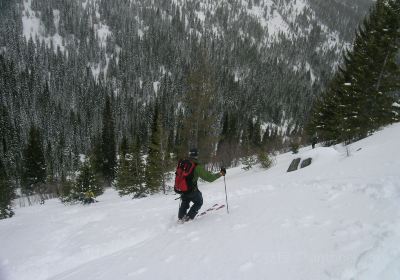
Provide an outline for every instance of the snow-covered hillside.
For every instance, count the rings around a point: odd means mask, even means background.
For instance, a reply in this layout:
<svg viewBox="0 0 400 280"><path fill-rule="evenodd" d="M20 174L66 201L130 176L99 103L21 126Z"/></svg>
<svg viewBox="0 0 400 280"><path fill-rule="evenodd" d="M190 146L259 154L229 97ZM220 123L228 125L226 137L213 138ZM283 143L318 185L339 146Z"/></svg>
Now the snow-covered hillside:
<svg viewBox="0 0 400 280"><path fill-rule="evenodd" d="M228 34L237 32L239 38L243 41L248 40L260 48L278 46L284 40L293 41L312 41L316 43L311 46L317 55L325 56L331 52L336 54L331 66L336 69L339 57L343 50L351 47L350 41L353 37L353 27L349 28L350 21L358 18L366 12L371 0L357 1L353 6L336 1L331 11L322 5L311 0L278 1L272 0L240 0L230 1L224 0L216 1L170 0L161 2L146 0L132 1L131 5L141 9L145 8L158 10L163 20L168 19L172 22L173 16L170 12L179 8L187 32L200 38L208 33L212 34L217 38L227 39ZM108 69L108 61L111 57L113 51L111 47L107 50L107 40L112 41L116 40L114 33L121 33L124 27L120 26L115 31L106 23L105 16L101 14L100 4L95 0L78 1L80 5L68 7L63 12L59 10L58 3L33 5L32 0L23 0L22 16L23 34L26 40L32 38L33 42L44 41L49 48L52 44L55 52L59 46L61 52L73 49L78 40L77 33L90 27L90 29L82 33L89 34L94 30L94 36L103 52L107 53L107 63L101 65L97 62L90 61L92 71L96 79L101 71L106 73ZM291 61L295 72L310 72L313 77L312 82L319 78L313 72L317 66L303 55L294 59L281 54L277 59ZM138 36L143 39L144 35L151 31L147 18L141 18L136 14L135 31L129 36ZM69 34L65 29L69 18L73 16L69 13L82 13L82 17L88 18L81 22L83 26L72 28L73 33ZM343 26L333 23L327 15L331 17L343 16ZM299 44L294 44L294 53L298 52ZM122 49L118 46L114 46L116 54ZM44 20L51 21L46 27ZM87 35L86 41L94 39ZM349 39L347 31L351 30ZM319 10L323 10L322 16ZM48 19L44 15L46 11Z"/></svg>
<svg viewBox="0 0 400 280"><path fill-rule="evenodd" d="M120 198L111 189L99 198L99 203L89 206L64 206L57 200L49 201L46 205L17 209L15 218L0 221L0 279L15 280L35 279L39 280L124 279L311 279L319 280L330 279L381 279L392 280L400 279L400 153L398 144L400 137L400 124L396 124L350 146L350 157L341 146L327 148L319 147L313 150L309 147L303 148L298 155L284 154L277 157L277 164L269 170L255 169L246 172L238 168L229 170L226 179L230 210L230 215L223 209L212 212L184 225L177 225L176 220L178 204L173 195L160 195L138 200ZM225 203L224 182L220 179L214 183L199 185L204 197L204 209L216 203ZM302 158L313 157L313 163L310 167L286 174L290 161L297 156Z"/></svg>

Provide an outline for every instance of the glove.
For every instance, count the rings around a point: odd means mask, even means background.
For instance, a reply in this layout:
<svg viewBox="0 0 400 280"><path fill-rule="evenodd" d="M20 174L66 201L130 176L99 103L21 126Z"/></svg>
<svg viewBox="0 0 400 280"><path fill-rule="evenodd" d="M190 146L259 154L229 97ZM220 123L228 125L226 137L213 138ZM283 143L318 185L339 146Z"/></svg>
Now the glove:
<svg viewBox="0 0 400 280"><path fill-rule="evenodd" d="M226 174L226 170L223 166L220 171L221 176L225 176Z"/></svg>

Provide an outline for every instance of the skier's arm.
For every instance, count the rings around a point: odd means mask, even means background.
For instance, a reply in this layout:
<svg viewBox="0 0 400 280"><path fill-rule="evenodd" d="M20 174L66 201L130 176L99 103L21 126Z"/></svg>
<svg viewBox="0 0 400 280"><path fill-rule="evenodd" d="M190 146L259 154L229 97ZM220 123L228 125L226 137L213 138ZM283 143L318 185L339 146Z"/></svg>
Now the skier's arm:
<svg viewBox="0 0 400 280"><path fill-rule="evenodd" d="M194 175L195 177L199 177L204 180L208 182L212 182L221 177L221 175L220 173L216 173L214 174L207 171L200 165L198 165L195 170L195 174Z"/></svg>

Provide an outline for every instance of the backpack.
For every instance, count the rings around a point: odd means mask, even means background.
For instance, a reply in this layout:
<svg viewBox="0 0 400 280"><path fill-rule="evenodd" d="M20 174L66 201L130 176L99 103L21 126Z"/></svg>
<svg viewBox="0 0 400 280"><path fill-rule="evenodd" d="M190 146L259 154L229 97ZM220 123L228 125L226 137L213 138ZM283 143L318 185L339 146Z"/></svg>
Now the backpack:
<svg viewBox="0 0 400 280"><path fill-rule="evenodd" d="M176 171L175 183L174 188L175 192L180 194L185 193L187 193L193 191L193 186L194 188L196 184L193 183L194 171L196 167L196 163L188 159L184 159L186 160L179 160Z"/></svg>

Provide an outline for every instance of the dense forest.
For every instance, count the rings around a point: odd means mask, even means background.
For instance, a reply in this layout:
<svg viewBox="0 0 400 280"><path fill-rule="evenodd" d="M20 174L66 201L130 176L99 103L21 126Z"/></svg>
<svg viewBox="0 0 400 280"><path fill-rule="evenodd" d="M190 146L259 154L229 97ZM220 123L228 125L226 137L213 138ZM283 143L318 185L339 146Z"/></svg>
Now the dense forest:
<svg viewBox="0 0 400 280"><path fill-rule="evenodd" d="M315 104L313 113L308 124L309 134L315 135L328 144L334 144L343 142L347 144L366 137L383 126L400 121L400 1L377 1L369 16L365 18L356 35L352 50L344 53L344 60L324 93Z"/></svg>
<svg viewBox="0 0 400 280"><path fill-rule="evenodd" d="M276 0L222 1L176 1L76 0L72 1L52 0L0 0L0 150L1 172L6 181L26 194L60 191L60 184L68 195L76 185L78 169L82 169L89 185L120 184L122 194L136 192L148 186L151 190L138 192L156 193L165 183L165 175L177 158L185 155L190 147L199 147L201 159L215 167L234 165L242 158L258 152L268 152L288 146L291 139L298 139L310 116L310 108L318 96L323 92L341 60L341 53L353 40L356 27L368 11L372 1L317 0L301 1ZM126 183L126 177L131 175L138 183Z"/></svg>

